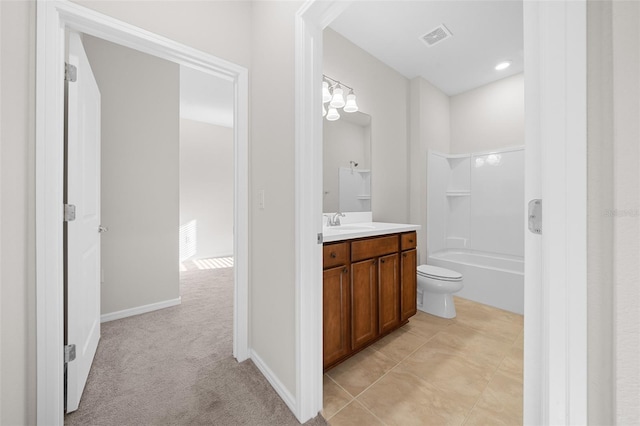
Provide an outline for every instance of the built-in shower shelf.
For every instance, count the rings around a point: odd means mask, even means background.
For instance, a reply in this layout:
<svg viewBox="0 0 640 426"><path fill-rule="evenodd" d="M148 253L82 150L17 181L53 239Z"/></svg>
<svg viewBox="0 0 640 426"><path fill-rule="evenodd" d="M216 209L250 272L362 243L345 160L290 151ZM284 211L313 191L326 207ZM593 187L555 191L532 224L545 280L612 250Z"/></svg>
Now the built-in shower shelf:
<svg viewBox="0 0 640 426"><path fill-rule="evenodd" d="M371 198L371 196L369 195L357 195L357 197L355 198L362 200L370 200Z"/></svg>
<svg viewBox="0 0 640 426"><path fill-rule="evenodd" d="M450 190L446 192L446 195L449 197L461 197L470 196L470 191L466 190Z"/></svg>

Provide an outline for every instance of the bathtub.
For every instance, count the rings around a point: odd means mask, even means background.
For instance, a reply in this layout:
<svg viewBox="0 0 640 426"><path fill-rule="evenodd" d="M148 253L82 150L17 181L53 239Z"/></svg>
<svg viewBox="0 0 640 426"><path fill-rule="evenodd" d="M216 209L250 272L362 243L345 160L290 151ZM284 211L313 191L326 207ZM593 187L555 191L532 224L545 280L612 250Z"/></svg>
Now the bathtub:
<svg viewBox="0 0 640 426"><path fill-rule="evenodd" d="M445 268L461 273L463 277L464 288L454 295L464 298L520 314L524 314L524 258L502 256L479 252L456 250L443 250L429 256L427 264Z"/></svg>

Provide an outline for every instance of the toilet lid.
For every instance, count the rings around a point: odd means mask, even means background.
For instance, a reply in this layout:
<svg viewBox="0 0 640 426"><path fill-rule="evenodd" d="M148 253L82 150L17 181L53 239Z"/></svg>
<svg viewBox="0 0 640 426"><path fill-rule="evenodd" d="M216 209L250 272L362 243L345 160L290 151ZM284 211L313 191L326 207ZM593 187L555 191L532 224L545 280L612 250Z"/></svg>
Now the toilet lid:
<svg viewBox="0 0 640 426"><path fill-rule="evenodd" d="M459 273L448 269L435 266L431 265L420 265L417 269L418 274L429 277L438 278L448 280L458 280L462 279L462 275Z"/></svg>

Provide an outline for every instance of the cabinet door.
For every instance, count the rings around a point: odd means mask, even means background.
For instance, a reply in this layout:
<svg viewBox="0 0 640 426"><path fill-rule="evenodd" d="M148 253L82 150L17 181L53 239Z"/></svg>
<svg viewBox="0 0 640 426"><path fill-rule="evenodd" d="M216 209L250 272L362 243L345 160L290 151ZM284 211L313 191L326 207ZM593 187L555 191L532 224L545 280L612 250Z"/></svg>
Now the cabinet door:
<svg viewBox="0 0 640 426"><path fill-rule="evenodd" d="M350 298L348 274L348 268L342 266L336 268L325 270L323 274L323 364L325 368L332 363L350 352Z"/></svg>
<svg viewBox="0 0 640 426"><path fill-rule="evenodd" d="M401 259L401 322L416 314L417 292L417 255L415 249L402 252Z"/></svg>
<svg viewBox="0 0 640 426"><path fill-rule="evenodd" d="M351 333L352 349L356 350L365 345L373 339L378 336L377 305L377 292L376 267L377 261L374 259L370 259L351 264Z"/></svg>
<svg viewBox="0 0 640 426"><path fill-rule="evenodd" d="M384 333L397 327L400 322L400 309L399 256L397 253L379 258L378 265L378 295L379 317L379 323L380 333Z"/></svg>

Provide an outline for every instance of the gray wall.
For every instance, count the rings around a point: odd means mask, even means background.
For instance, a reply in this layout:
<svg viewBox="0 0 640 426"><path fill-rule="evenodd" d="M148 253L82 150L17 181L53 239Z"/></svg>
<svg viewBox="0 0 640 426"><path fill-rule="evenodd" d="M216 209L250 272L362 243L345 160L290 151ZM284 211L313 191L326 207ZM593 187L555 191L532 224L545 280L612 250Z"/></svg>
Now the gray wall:
<svg viewBox="0 0 640 426"><path fill-rule="evenodd" d="M596 425L615 424L615 382L614 378L615 336L613 316L614 300L613 275L614 243L613 239L614 217L603 214L614 205L613 187L613 154L614 134L612 113L613 99L613 63L611 2L590 2L588 9L589 42L588 61L588 219L587 251L588 297L588 412L589 423Z"/></svg>
<svg viewBox="0 0 640 426"><path fill-rule="evenodd" d="M640 391L640 310L638 306L640 299L640 246L637 239L640 234L640 174L638 166L640 158L640 45L640 3L631 1L595 2L588 3L588 139L588 317L589 419L592 424L640 424L640 407L637 402Z"/></svg>
<svg viewBox="0 0 640 426"><path fill-rule="evenodd" d="M199 259L233 255L234 171L234 152L233 129L187 119L180 119L180 226L184 225L193 220L196 220L197 237L196 252L191 259Z"/></svg>
<svg viewBox="0 0 640 426"><path fill-rule="evenodd" d="M454 96L450 97L450 125L451 131L450 150L451 154L476 152L515 146L524 144L524 74L520 73Z"/></svg>
<svg viewBox="0 0 640 426"><path fill-rule="evenodd" d="M34 217L35 187L34 131L35 115L35 2L11 2L1 1L0 6L0 201L0 402L0 425L35 424L35 311L35 221Z"/></svg>
<svg viewBox="0 0 640 426"><path fill-rule="evenodd" d="M445 153L449 153L450 137L450 99L446 94L426 80L420 77L416 77L410 81L410 117L409 122L410 136L410 145L407 159L409 175L409 188L410 222L421 225L421 229L418 232L418 254L420 263L426 263L427 257L427 154L429 149Z"/></svg>
<svg viewBox="0 0 640 426"><path fill-rule="evenodd" d="M373 220L381 222L396 222L405 223L409 220L408 209L408 176L406 171L408 138L407 122L409 81L399 73L364 51L331 29L325 29L323 36L323 72L330 77L341 81L354 88L359 110L371 116L371 180Z"/></svg>
<svg viewBox="0 0 640 426"><path fill-rule="evenodd" d="M102 261L103 279L101 295L102 315L151 304L177 299L179 295L178 251L179 199L179 65L90 36L84 36L83 43L101 93L102 108L101 175L102 224L110 229L102 238Z"/></svg>
<svg viewBox="0 0 640 426"><path fill-rule="evenodd" d="M294 16L301 3L296 2L252 2L251 89L250 105L251 111L251 179L250 254L251 260L250 313L251 346L253 351L275 374L294 397L296 392L295 347L295 236L294 177L295 173L294 152L294 102L295 97L294 54ZM257 192L264 189L265 199L265 209L257 209ZM275 99L288 101L274 103Z"/></svg>

